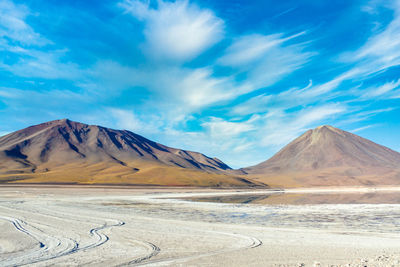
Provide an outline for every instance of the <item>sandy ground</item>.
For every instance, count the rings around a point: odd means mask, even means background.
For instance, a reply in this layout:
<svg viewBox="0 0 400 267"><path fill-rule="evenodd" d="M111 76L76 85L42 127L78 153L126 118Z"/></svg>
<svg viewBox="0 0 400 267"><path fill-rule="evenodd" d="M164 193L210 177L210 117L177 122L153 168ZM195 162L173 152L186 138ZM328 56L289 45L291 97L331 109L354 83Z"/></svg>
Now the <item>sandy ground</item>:
<svg viewBox="0 0 400 267"><path fill-rule="evenodd" d="M373 266L400 266L400 204L328 204L306 205L255 205L220 203L192 202L181 198L208 196L254 194L250 191L226 191L187 189L163 189L83 187L71 186L1 186L0 191L0 266L31 265L36 266L63 265L112 266L138 265L145 266ZM380 190L400 193L400 188L370 189L347 188L346 193L351 194ZM330 189L308 190L300 192L306 194L339 192ZM272 191L257 191L256 194L270 194Z"/></svg>

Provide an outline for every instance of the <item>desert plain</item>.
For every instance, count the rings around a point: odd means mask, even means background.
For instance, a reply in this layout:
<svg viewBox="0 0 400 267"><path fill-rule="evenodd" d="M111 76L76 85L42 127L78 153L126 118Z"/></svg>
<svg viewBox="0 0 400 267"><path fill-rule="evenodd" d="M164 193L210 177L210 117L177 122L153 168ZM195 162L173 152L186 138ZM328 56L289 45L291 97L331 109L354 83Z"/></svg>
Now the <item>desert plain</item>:
<svg viewBox="0 0 400 267"><path fill-rule="evenodd" d="M138 187L57 185L2 185L0 189L0 266L75 266L79 265L94 266L300 266L400 266L400 187L362 188L358 187L338 188L289 189L284 191L263 189L242 190L236 189L155 188Z"/></svg>

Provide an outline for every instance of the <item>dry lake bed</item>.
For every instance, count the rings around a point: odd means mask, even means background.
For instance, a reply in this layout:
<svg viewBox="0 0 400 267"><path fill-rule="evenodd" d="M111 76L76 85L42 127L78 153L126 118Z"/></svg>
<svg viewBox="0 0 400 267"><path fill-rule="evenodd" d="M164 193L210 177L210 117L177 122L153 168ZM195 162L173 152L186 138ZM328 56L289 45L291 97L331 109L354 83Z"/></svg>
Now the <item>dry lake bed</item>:
<svg viewBox="0 0 400 267"><path fill-rule="evenodd" d="M225 190L174 188L91 187L79 186L5 186L0 186L0 266L17 266L21 265L44 266L54 265L117 266L135 265L146 266L400 266L400 188L346 188L296 189L283 191L269 190Z"/></svg>

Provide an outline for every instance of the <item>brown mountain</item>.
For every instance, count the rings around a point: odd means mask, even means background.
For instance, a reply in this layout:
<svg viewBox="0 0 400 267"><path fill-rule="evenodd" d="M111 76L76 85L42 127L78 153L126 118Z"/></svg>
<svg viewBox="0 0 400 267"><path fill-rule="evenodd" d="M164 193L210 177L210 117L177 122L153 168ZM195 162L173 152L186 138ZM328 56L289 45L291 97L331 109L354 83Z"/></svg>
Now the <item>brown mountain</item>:
<svg viewBox="0 0 400 267"><path fill-rule="evenodd" d="M321 126L317 128L308 131L298 138L293 141L268 160L257 165L242 169L257 181L269 184L270 186L293 187L303 186L358 185L396 185L400 184L400 153L397 152L356 135L330 126Z"/></svg>
<svg viewBox="0 0 400 267"><path fill-rule="evenodd" d="M216 158L210 158L200 153L171 148L149 140L141 136L126 130L115 130L93 125L88 125L63 119L37 125L0 137L0 182L50 183L119 184L183 185L206 186L242 186L254 184L243 178L238 178L228 174L231 168Z"/></svg>

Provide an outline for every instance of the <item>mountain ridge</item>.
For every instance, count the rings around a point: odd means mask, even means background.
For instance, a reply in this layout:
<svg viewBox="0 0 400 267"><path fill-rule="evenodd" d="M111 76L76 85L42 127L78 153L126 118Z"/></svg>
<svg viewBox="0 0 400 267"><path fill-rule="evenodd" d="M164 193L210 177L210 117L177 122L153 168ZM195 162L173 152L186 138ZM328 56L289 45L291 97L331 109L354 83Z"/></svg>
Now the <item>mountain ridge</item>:
<svg viewBox="0 0 400 267"><path fill-rule="evenodd" d="M71 177L80 182L97 183L99 179L103 182L107 182L108 177L115 177L108 182L118 182L118 177L123 178L120 183L143 183L147 179L142 176L148 174L150 183L164 183L161 179L168 180L167 185L174 180L171 176L176 175L179 181L175 181L173 185L192 185L190 179L185 177L199 176L205 181L197 179L194 184L198 184L208 180L211 185L219 185L218 181L220 177L225 185L248 185L252 183L242 178L235 177L230 173L226 173L232 169L220 160L208 157L201 153L169 147L155 142L127 130L117 130L95 125L89 125L65 119L61 119L34 125L18 131L0 137L0 178L13 178L17 181L31 182L44 180L50 182L59 179L63 171ZM52 180L48 177L55 177L55 172L57 177ZM80 169L82 175L78 174Z"/></svg>

